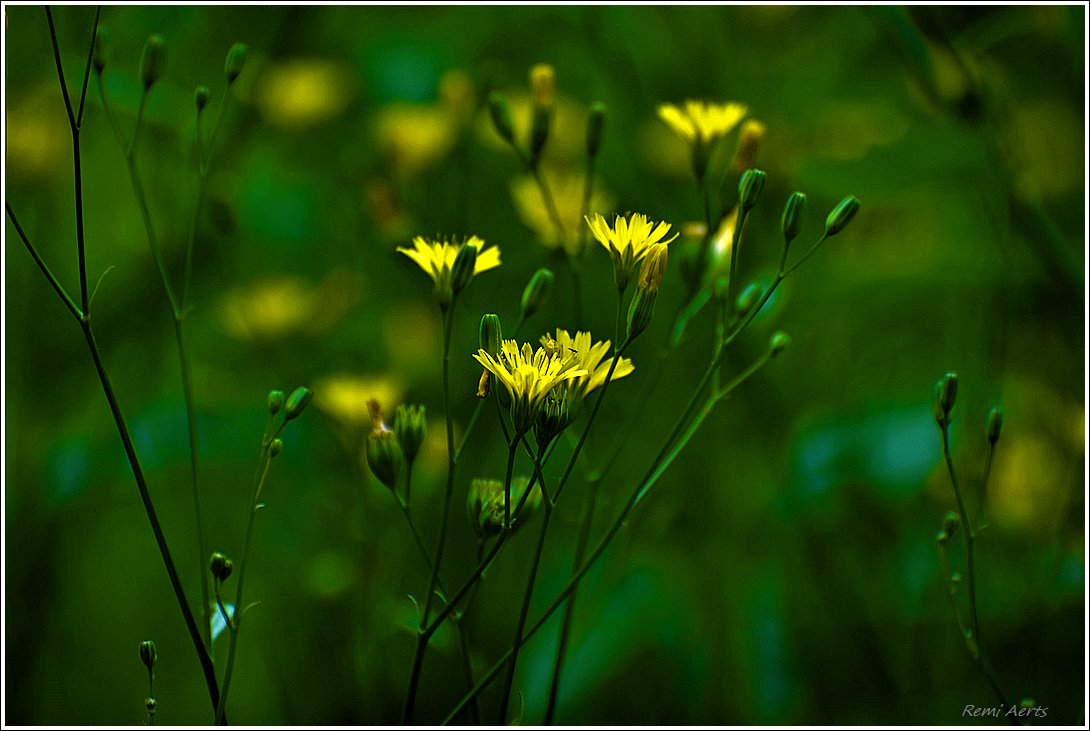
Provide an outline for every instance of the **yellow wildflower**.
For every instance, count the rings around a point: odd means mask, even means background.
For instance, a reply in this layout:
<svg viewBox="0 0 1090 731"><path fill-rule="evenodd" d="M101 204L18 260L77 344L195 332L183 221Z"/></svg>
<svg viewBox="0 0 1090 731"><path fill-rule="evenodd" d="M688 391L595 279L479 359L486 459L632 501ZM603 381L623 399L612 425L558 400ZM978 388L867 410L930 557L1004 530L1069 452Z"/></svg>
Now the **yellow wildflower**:
<svg viewBox="0 0 1090 731"><path fill-rule="evenodd" d="M600 214L596 214L593 220L586 218L587 223L593 235L609 252L613 262L616 283L619 290L623 292L627 286L635 267L651 250L654 246L668 244L677 238L677 234L664 241L672 225L665 222L655 224L642 214L634 213L629 217L617 216L612 228Z"/></svg>
<svg viewBox="0 0 1090 731"><path fill-rule="evenodd" d="M611 342L607 340L594 343L589 332L577 331L573 337L567 330L557 329L554 337L547 334L541 338L542 344L548 349L556 352L559 357L574 359L584 374L569 381L565 386L580 400L604 384L613 359L605 357L611 352ZM631 359L620 358L610 380L616 380L631 374L634 369Z"/></svg>
<svg viewBox="0 0 1090 731"><path fill-rule="evenodd" d="M579 219L583 212L583 201L585 180L583 174L570 171L555 171L543 170L542 174L548 185L564 230L559 232L545 203L540 187L531 175L516 177L511 184L511 191L516 210L525 225L537 234L543 244L550 249L562 248L571 256L581 255L583 239L579 232ZM615 204L614 195L596 185L590 200L590 210L610 210Z"/></svg>
<svg viewBox="0 0 1090 731"><path fill-rule="evenodd" d="M683 108L670 104L661 104L658 109L658 115L677 135L690 142L698 141L707 146L730 132L746 116L747 106L738 103L714 104L701 101L687 100Z"/></svg>
<svg viewBox="0 0 1090 731"><path fill-rule="evenodd" d="M398 247L397 250L411 259L435 281L435 290L441 306L449 304L453 287L453 266L460 250L465 246L474 246L478 251L473 270L472 277L501 265L499 247L484 248L484 241L476 236L472 236L463 243L452 243L448 241L431 241L419 236L413 239L413 248Z"/></svg>
<svg viewBox="0 0 1090 731"><path fill-rule="evenodd" d="M586 375L588 371L582 367L581 360L573 355L542 347L535 351L529 343L524 343L520 348L516 340L503 340L498 357L482 349L472 356L505 387L511 398L511 414L517 432L525 433L532 425L537 411L550 391L568 380Z"/></svg>

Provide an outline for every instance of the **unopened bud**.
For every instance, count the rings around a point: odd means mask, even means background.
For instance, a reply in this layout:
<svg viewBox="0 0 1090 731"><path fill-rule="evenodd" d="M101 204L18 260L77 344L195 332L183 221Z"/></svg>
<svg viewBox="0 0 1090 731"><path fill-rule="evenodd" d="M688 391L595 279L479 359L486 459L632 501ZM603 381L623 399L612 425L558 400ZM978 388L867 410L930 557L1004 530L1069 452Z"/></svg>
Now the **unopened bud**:
<svg viewBox="0 0 1090 731"><path fill-rule="evenodd" d="M781 228L784 239L785 245L789 245L798 235L801 229L803 215L805 210L807 198L803 192L794 192L788 199L783 212L781 222Z"/></svg>
<svg viewBox="0 0 1090 731"><path fill-rule="evenodd" d="M647 289L639 287L632 299L629 307L627 321L628 325L627 336L629 341L633 340L645 331L653 319L654 309L658 294L656 290Z"/></svg>
<svg viewBox="0 0 1090 731"><path fill-rule="evenodd" d="M157 709L157 700L153 697L145 697L145 708L149 716L155 716Z"/></svg>
<svg viewBox="0 0 1090 731"><path fill-rule="evenodd" d="M285 419L289 421L298 417L303 411L313 398L313 392L307 387L300 386L293 391L286 401L285 406Z"/></svg>
<svg viewBox="0 0 1090 731"><path fill-rule="evenodd" d="M1000 438L1003 422L1003 413L999 407L992 407L989 411L986 420L986 435L988 440L991 445L995 445Z"/></svg>
<svg viewBox="0 0 1090 731"><path fill-rule="evenodd" d="M731 172L737 176L747 169L752 168L756 160L758 149L766 134L766 126L758 120L750 119L743 124L740 135L738 148L731 164Z"/></svg>
<svg viewBox="0 0 1090 731"><path fill-rule="evenodd" d="M942 530L949 538L953 538L956 534L961 522L961 518L959 514L953 511L948 511L944 517Z"/></svg>
<svg viewBox="0 0 1090 731"><path fill-rule="evenodd" d="M770 357L774 358L787 347L791 343L791 339L789 335L781 331L777 331L770 339L769 345L770 353Z"/></svg>
<svg viewBox="0 0 1090 731"><path fill-rule="evenodd" d="M767 177L765 172L757 169L749 169L743 173L739 183L739 204L743 212L747 212L755 206L762 192Z"/></svg>
<svg viewBox="0 0 1090 731"><path fill-rule="evenodd" d="M663 244L655 244L644 259L642 264L638 282L638 288L652 292L657 292L662 281L668 261L668 247Z"/></svg>
<svg viewBox="0 0 1090 731"><path fill-rule="evenodd" d="M844 229L854 217L858 211L861 204L859 200L853 196L848 196L841 201L829 214L826 219L825 234L826 237L835 235Z"/></svg>
<svg viewBox="0 0 1090 731"><path fill-rule="evenodd" d="M941 530L936 533L935 542L940 546L946 546L949 541L950 536L945 530Z"/></svg>
<svg viewBox="0 0 1090 731"><path fill-rule="evenodd" d="M548 299L555 281L555 276L552 271L546 268L541 268L536 271L523 291L521 302L521 312L523 318L528 318L535 314Z"/></svg>
<svg viewBox="0 0 1090 731"><path fill-rule="evenodd" d="M600 102L594 102L591 106L587 126L587 133L586 142L588 159L593 161L597 156L601 145L606 113L606 107L604 103Z"/></svg>
<svg viewBox="0 0 1090 731"><path fill-rule="evenodd" d="M763 291L762 286L756 282L752 282L744 288L737 298L734 304L735 312L741 317L745 317L756 304Z"/></svg>
<svg viewBox="0 0 1090 731"><path fill-rule="evenodd" d="M554 105L555 89L555 71L552 65L541 63L532 67L530 71L530 79L534 106L538 108L550 108Z"/></svg>
<svg viewBox="0 0 1090 731"><path fill-rule="evenodd" d="M152 671L157 661L157 650L156 643L151 640L146 640L139 643L139 656L142 662L149 671Z"/></svg>
<svg viewBox="0 0 1090 731"><path fill-rule="evenodd" d="M224 553L217 551L212 554L210 559L209 566L210 571L213 577L217 582L221 583L227 580L233 571L233 562Z"/></svg>
<svg viewBox="0 0 1090 731"><path fill-rule="evenodd" d="M501 92L494 91L489 94L488 101L490 114L495 128L500 137L510 144L514 145L514 129L509 105L505 96Z"/></svg>
<svg viewBox="0 0 1090 731"><path fill-rule="evenodd" d="M245 64L248 48L245 44L239 43L235 43L230 48L225 60L225 74L227 82L230 85L236 80L241 73Z"/></svg>
<svg viewBox="0 0 1090 731"><path fill-rule="evenodd" d="M501 351L503 335L500 318L495 313L487 313L481 317L479 328L479 348L496 357Z"/></svg>
<svg viewBox="0 0 1090 731"><path fill-rule="evenodd" d="M387 430L373 430L368 438L366 453L367 462L373 473L385 486L392 490L396 489L397 481L404 459L404 455L396 434Z"/></svg>
<svg viewBox="0 0 1090 731"><path fill-rule="evenodd" d="M426 411L424 405L415 405L407 406L403 405L398 407L395 416L393 430L396 435L406 461L412 463L426 437Z"/></svg>
<svg viewBox="0 0 1090 731"><path fill-rule="evenodd" d="M948 371L940 382L939 397L939 404L944 412L948 417L955 404L957 395L958 377L956 373Z"/></svg>
<svg viewBox="0 0 1090 731"><path fill-rule="evenodd" d="M101 74L109 61L111 56L112 46L112 41L111 34L107 26L100 25L96 30L92 62L97 73Z"/></svg>
<svg viewBox="0 0 1090 731"><path fill-rule="evenodd" d="M154 34L147 39L142 54L140 64L140 72L146 92L161 77L165 67L165 42L162 35Z"/></svg>
<svg viewBox="0 0 1090 731"><path fill-rule="evenodd" d="M273 389L268 393L267 401L269 412L271 416L275 416L283 408L286 397L284 391L277 389Z"/></svg>
<svg viewBox="0 0 1090 731"><path fill-rule="evenodd" d="M475 245L465 244L458 251L452 267L451 278L452 293L456 296L469 284L474 274L478 249Z"/></svg>
<svg viewBox="0 0 1090 731"><path fill-rule="evenodd" d="M270 443L268 449L268 455L270 459L278 457L282 453L283 447L283 441L279 438L274 438Z"/></svg>
<svg viewBox="0 0 1090 731"><path fill-rule="evenodd" d="M195 88L194 96L195 104L198 112L202 111L208 104L210 97L210 91L207 86L202 85Z"/></svg>
<svg viewBox="0 0 1090 731"><path fill-rule="evenodd" d="M962 575L957 571L951 573L949 580L952 586L955 588L960 585L963 579Z"/></svg>

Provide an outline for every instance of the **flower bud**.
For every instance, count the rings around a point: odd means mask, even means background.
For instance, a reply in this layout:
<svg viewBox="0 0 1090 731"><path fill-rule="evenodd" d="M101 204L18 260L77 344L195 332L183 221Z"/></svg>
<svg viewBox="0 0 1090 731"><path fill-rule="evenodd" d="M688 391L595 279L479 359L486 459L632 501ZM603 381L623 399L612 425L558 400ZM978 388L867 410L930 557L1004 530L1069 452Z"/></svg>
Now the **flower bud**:
<svg viewBox="0 0 1090 731"><path fill-rule="evenodd" d="M765 172L757 169L749 169L743 173L739 183L739 204L743 212L747 212L755 206L764 186L767 177Z"/></svg>
<svg viewBox="0 0 1090 731"><path fill-rule="evenodd" d="M737 298L734 304L734 308L739 317L745 317L756 304L763 292L761 285L756 282L752 282L744 288Z"/></svg>
<svg viewBox="0 0 1090 731"><path fill-rule="evenodd" d="M949 511L944 515L942 532L946 534L950 538L954 538L960 525L961 519L959 514L953 511Z"/></svg>
<svg viewBox="0 0 1090 731"><path fill-rule="evenodd" d="M472 528L482 540L499 534L503 528L506 509L504 484L497 480L473 479L467 497L467 515ZM526 499L517 521L513 521L512 529L517 529L528 521L541 505L541 492L535 489ZM524 476L511 481L511 509L513 517L529 485L529 481Z"/></svg>
<svg viewBox="0 0 1090 731"><path fill-rule="evenodd" d="M949 580L953 588L957 589L955 588L962 582L963 578L960 572L955 571L950 574Z"/></svg>
<svg viewBox="0 0 1090 731"><path fill-rule="evenodd" d="M165 67L165 42L161 34L154 34L147 39L143 50L140 63L140 72L146 92L161 77Z"/></svg>
<svg viewBox="0 0 1090 731"><path fill-rule="evenodd" d="M941 547L945 547L948 543L950 538L949 534L945 530L941 530L936 533L935 540L937 544Z"/></svg>
<svg viewBox="0 0 1090 731"><path fill-rule="evenodd" d="M273 389L268 393L267 401L269 412L271 416L275 416L283 408L285 401L285 392L279 389Z"/></svg>
<svg viewBox="0 0 1090 731"><path fill-rule="evenodd" d="M492 91L488 98L489 109L494 126L500 137L510 144L514 146L514 131L510 108L506 97L498 91Z"/></svg>
<svg viewBox="0 0 1090 731"><path fill-rule="evenodd" d="M658 295L657 290L652 290L639 287L632 299L628 312L627 324L628 323L627 337L629 341L633 340L646 330L653 318L655 304Z"/></svg>
<svg viewBox="0 0 1090 731"><path fill-rule="evenodd" d="M270 443L268 449L268 455L270 459L276 458L282 453L283 447L283 441L279 438L274 438Z"/></svg>
<svg viewBox="0 0 1090 731"><path fill-rule="evenodd" d="M245 64L248 48L245 44L239 43L235 43L230 48L225 60L225 74L227 82L230 85L236 80L241 73Z"/></svg>
<svg viewBox="0 0 1090 731"><path fill-rule="evenodd" d="M398 407L395 416L393 430L401 447L405 459L408 463L412 463L426 437L426 411L424 405L415 405L407 406L403 405Z"/></svg>
<svg viewBox="0 0 1090 731"><path fill-rule="evenodd" d="M495 313L488 313L481 317L479 328L479 348L494 356L498 355L501 349L503 337L500 319Z"/></svg>
<svg viewBox="0 0 1090 731"><path fill-rule="evenodd" d="M826 219L825 234L826 237L832 236L840 232L847 226L857 213L861 204L859 200L853 196L848 196L841 201L829 214Z"/></svg>
<svg viewBox="0 0 1090 731"><path fill-rule="evenodd" d="M157 660L157 648L155 642L151 640L146 640L139 643L139 657L150 673L154 667Z"/></svg>
<svg viewBox="0 0 1090 731"><path fill-rule="evenodd" d="M559 388L552 391L545 399L536 417L534 427L539 446L546 446L569 426L572 420L569 399L569 389Z"/></svg>
<svg viewBox="0 0 1090 731"><path fill-rule="evenodd" d="M207 106L210 96L210 91L207 86L201 85L195 89L194 98L196 107L199 113L201 111Z"/></svg>
<svg viewBox="0 0 1090 731"><path fill-rule="evenodd" d="M109 61L111 56L112 46L112 41L111 34L108 27L103 25L99 25L96 31L92 61L94 68L98 74L101 74Z"/></svg>
<svg viewBox="0 0 1090 731"><path fill-rule="evenodd" d="M157 700L153 697L145 697L145 708L149 716L155 716L157 709Z"/></svg>
<svg viewBox="0 0 1090 731"><path fill-rule="evenodd" d="M781 222L781 228L786 247L799 235L802 224L802 220L806 205L807 198L805 194L800 192L794 192L788 199L783 212Z"/></svg>
<svg viewBox="0 0 1090 731"><path fill-rule="evenodd" d="M535 314L548 299L554 284L555 276L552 271L546 268L541 268L536 271L523 291L521 302L521 312L523 318L528 318Z"/></svg>
<svg viewBox="0 0 1090 731"><path fill-rule="evenodd" d="M641 289L651 292L657 292L662 281L668 261L668 247L663 244L655 244L650 250L643 261L637 286Z"/></svg>
<svg viewBox="0 0 1090 731"><path fill-rule="evenodd" d="M392 490L396 489L397 481L404 459L404 455L396 434L392 431L381 429L377 429L372 431L368 439L366 451L366 459L374 475L387 487Z"/></svg>
<svg viewBox="0 0 1090 731"><path fill-rule="evenodd" d="M731 173L737 176L754 165L759 147L766 134L766 126L758 120L750 119L743 124L740 134L738 148L730 167Z"/></svg>
<svg viewBox="0 0 1090 731"><path fill-rule="evenodd" d="M940 382L940 404L947 417L955 404L956 400L958 381L958 377L956 373L948 371Z"/></svg>
<svg viewBox="0 0 1090 731"><path fill-rule="evenodd" d="M300 386L293 391L286 401L285 406L285 417L286 421L290 421L298 417L303 411L313 398L313 393L308 387Z"/></svg>
<svg viewBox="0 0 1090 731"><path fill-rule="evenodd" d="M791 339L789 335L781 331L777 331L769 340L770 357L775 358L791 343Z"/></svg>
<svg viewBox="0 0 1090 731"><path fill-rule="evenodd" d="M233 562L222 552L216 551L211 556L209 565L210 571L213 577L217 582L221 583L227 580L233 571Z"/></svg>
<svg viewBox="0 0 1090 731"><path fill-rule="evenodd" d="M943 427L947 422L947 415L942 405L942 400L941 396L942 388L942 380L934 382L932 390L932 407L933 417L938 426Z"/></svg>
<svg viewBox="0 0 1090 731"><path fill-rule="evenodd" d="M533 103L536 108L550 109L554 106L555 90L555 72L554 67L548 64L541 63L532 67L530 71L530 79L533 96Z"/></svg>
<svg viewBox="0 0 1090 731"><path fill-rule="evenodd" d="M476 246L465 244L458 251L452 268L451 281L452 292L455 296L463 290L473 278L478 250Z"/></svg>
<svg viewBox="0 0 1090 731"><path fill-rule="evenodd" d="M597 157L601 145L606 113L606 107L604 103L600 102L594 102L591 106L587 126L586 146L588 159L592 161Z"/></svg>
<svg viewBox="0 0 1090 731"><path fill-rule="evenodd" d="M999 439L1003 423L1003 413L999 407L992 407L988 413L986 420L986 435L990 444L994 446Z"/></svg>

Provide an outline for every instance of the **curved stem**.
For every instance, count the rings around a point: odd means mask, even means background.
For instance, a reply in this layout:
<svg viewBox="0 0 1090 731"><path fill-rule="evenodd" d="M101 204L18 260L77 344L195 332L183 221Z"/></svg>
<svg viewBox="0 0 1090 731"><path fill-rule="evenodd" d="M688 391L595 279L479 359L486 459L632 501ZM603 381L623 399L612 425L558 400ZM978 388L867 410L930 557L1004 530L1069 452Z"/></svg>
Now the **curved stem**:
<svg viewBox="0 0 1090 731"><path fill-rule="evenodd" d="M5 208L8 216L16 230L19 237L39 268L58 296L74 318L78 321L84 319L84 314L72 299L46 264L25 233L9 203L5 202Z"/></svg>

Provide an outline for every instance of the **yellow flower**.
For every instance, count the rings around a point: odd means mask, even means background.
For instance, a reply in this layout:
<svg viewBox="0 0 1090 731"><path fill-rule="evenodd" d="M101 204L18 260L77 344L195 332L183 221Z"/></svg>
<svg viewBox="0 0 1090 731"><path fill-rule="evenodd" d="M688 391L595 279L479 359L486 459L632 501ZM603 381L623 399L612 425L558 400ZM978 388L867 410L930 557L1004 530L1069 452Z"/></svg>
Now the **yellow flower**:
<svg viewBox="0 0 1090 731"><path fill-rule="evenodd" d="M593 343L590 332L577 331L573 337L567 330L557 329L554 337L547 334L540 339L546 349L555 351L560 357L574 359L584 374L567 382L566 387L580 400L605 383L613 358L605 358L611 351L611 344L609 340ZM630 359L620 358L610 380L616 380L633 373L634 367Z"/></svg>
<svg viewBox="0 0 1090 731"><path fill-rule="evenodd" d="M516 340L503 340L499 355L495 356L482 349L472 356L506 388L511 398L511 411L516 431L526 433L532 425L537 411L550 391L568 380L587 375L588 371L581 366L581 361L572 354L560 352L553 348L540 347L535 351L529 343L524 343L520 348Z"/></svg>
<svg viewBox="0 0 1090 731"><path fill-rule="evenodd" d="M569 255L576 256L581 255L583 239L579 231L579 219L583 212L584 174L568 171L555 171L543 170L542 173L549 187L559 216L563 225L563 233L559 232L544 201L540 187L531 175L516 177L511 184L511 193L517 212L524 223L540 237L540 241L549 249L563 248ZM608 192L595 185L590 202L590 210L610 210L615 204L615 198Z"/></svg>
<svg viewBox="0 0 1090 731"><path fill-rule="evenodd" d="M391 167L406 176L412 176L430 167L440 160L454 144L458 131L458 120L439 105L423 105L393 104L382 109L376 118L375 133L379 145L386 155Z"/></svg>
<svg viewBox="0 0 1090 731"><path fill-rule="evenodd" d="M596 214L593 220L586 218L587 223L593 235L609 252L613 262L616 283L619 290L623 292L629 281L636 265L642 261L655 245L667 245L677 238L677 234L664 241L672 225L665 222L655 224L644 215L634 212L629 218L617 216L612 229L600 214Z"/></svg>
<svg viewBox="0 0 1090 731"><path fill-rule="evenodd" d="M476 258L472 277L501 265L499 247L484 248L484 241L476 236L472 236L462 244L445 241L430 241L418 236L413 239L413 248L398 247L397 250L412 259L426 273L433 279L437 296L441 305L448 305L452 296L453 278L452 269L459 251L465 246L474 246L478 253Z"/></svg>
<svg viewBox="0 0 1090 731"><path fill-rule="evenodd" d="M687 100L683 108L670 104L661 104L658 109L658 115L677 135L690 142L698 141L706 146L729 133L746 116L747 106L738 103L712 104L701 101Z"/></svg>

